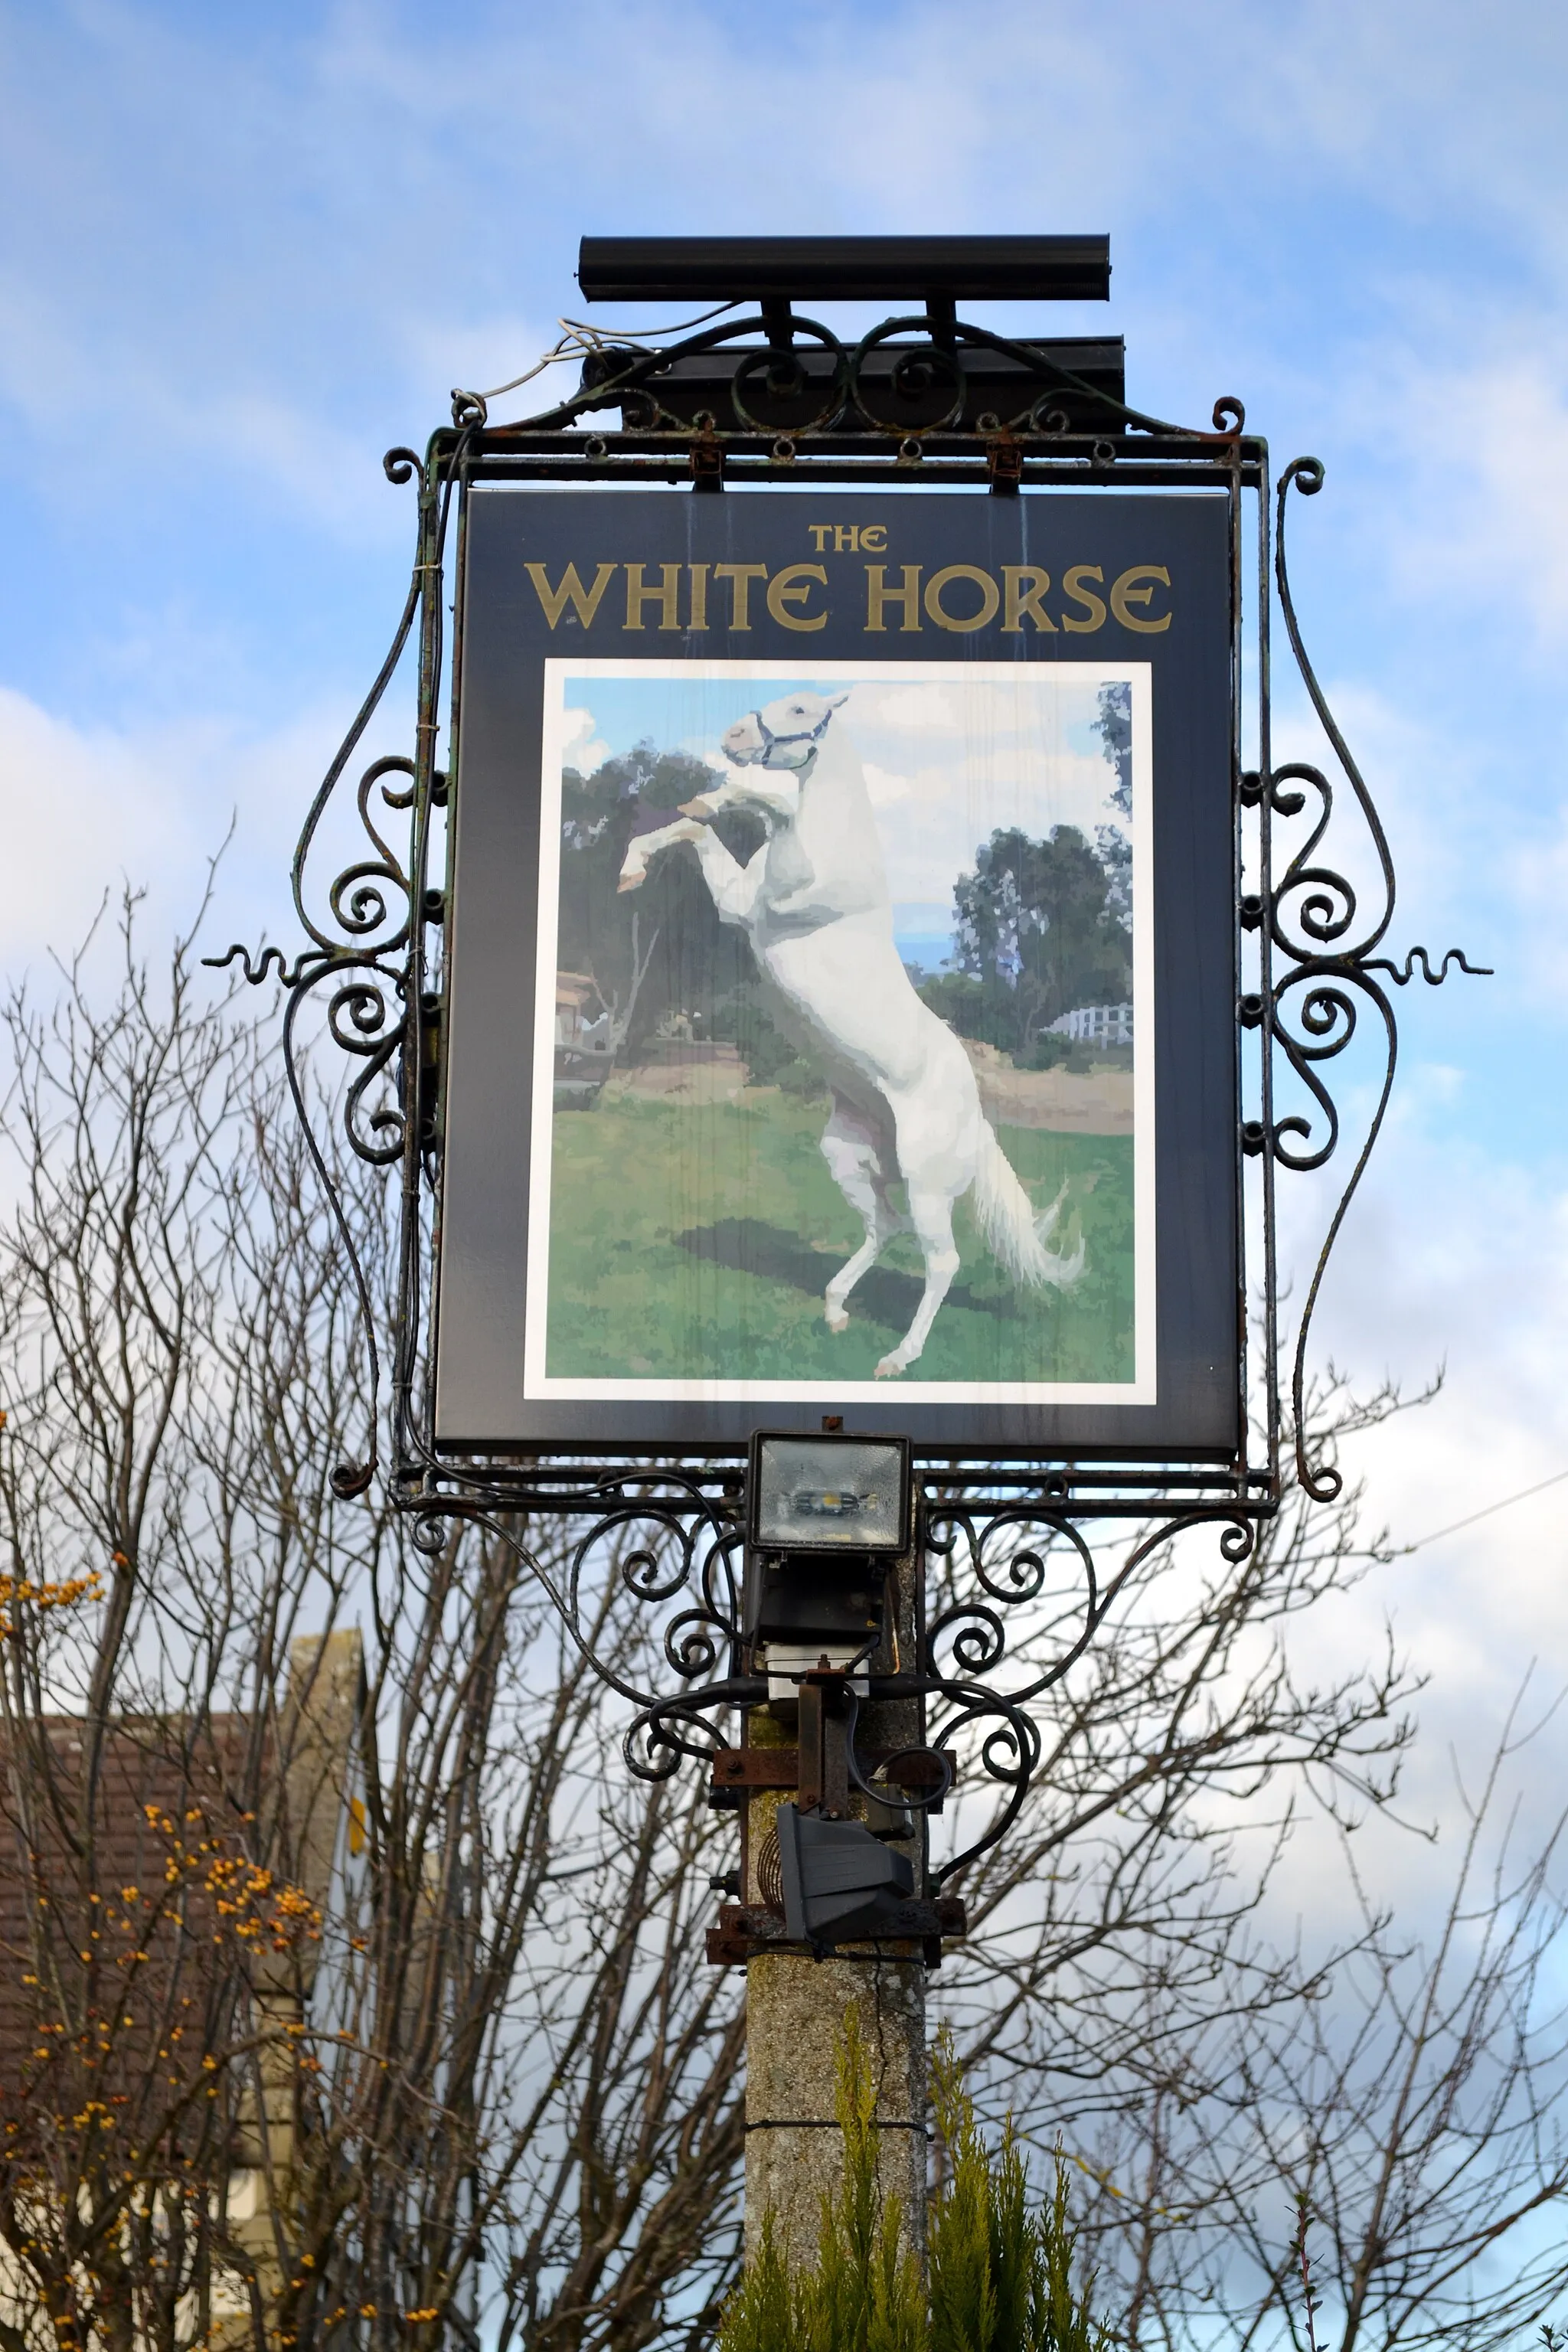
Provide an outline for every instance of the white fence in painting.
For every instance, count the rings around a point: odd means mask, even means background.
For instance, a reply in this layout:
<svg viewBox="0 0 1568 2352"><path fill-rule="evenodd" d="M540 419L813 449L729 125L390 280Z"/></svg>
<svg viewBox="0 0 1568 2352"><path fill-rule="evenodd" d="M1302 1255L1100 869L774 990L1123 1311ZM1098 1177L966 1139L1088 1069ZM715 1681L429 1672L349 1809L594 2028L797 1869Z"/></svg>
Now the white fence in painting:
<svg viewBox="0 0 1568 2352"><path fill-rule="evenodd" d="M1102 1045L1131 1045L1133 1041L1133 1006L1130 1003L1077 1008L1066 1013L1048 1024L1047 1034L1061 1035L1072 1042Z"/></svg>

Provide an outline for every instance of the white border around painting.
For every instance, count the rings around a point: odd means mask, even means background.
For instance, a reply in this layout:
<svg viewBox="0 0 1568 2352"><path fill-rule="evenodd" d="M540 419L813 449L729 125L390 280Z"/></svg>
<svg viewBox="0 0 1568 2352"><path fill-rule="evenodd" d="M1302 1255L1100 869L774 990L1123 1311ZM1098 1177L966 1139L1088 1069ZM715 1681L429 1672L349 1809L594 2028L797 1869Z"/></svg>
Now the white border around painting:
<svg viewBox="0 0 1568 2352"><path fill-rule="evenodd" d="M1018 663L824 661L818 669L805 653L798 662L551 657L545 661L541 784L539 891L524 1376L526 1395L542 1401L799 1402L886 1401L895 1394L920 1402L1153 1405L1156 1402L1153 930L1152 668L1148 663L1038 663L1023 666L1023 675L1058 690L1128 679L1132 688L1133 1011L1134 1058L1134 1376L1128 1382L1076 1383L847 1380L739 1381L552 1377L544 1370L548 1307L562 771L569 740L564 688L568 679L679 678L688 683L771 682L818 676L826 684L976 685L994 679L1018 686Z"/></svg>

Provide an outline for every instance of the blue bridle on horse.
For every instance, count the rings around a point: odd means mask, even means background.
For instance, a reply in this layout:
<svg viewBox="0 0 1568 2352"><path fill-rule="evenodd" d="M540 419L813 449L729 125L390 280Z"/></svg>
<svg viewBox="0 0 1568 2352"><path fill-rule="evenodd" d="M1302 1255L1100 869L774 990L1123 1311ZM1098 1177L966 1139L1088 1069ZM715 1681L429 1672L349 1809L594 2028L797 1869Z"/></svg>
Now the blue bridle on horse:
<svg viewBox="0 0 1568 2352"><path fill-rule="evenodd" d="M749 714L755 723L763 739L763 746L760 759L754 762L739 764L759 764L765 767L790 763L774 761L771 756L775 747L798 743L815 743L821 739L834 715L835 706L830 706L815 727L786 734L778 733L770 727L759 709Z"/></svg>

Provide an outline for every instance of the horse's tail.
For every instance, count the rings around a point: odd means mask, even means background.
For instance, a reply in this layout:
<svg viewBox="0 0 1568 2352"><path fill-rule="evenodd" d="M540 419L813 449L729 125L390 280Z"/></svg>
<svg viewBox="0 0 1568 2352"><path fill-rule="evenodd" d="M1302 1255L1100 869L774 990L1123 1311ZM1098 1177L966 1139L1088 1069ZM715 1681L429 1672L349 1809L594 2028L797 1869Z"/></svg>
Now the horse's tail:
<svg viewBox="0 0 1568 2352"><path fill-rule="evenodd" d="M1037 1220L1032 1204L988 1122L983 1120L978 1167L973 1188L974 1211L988 1246L1014 1280L1032 1287L1070 1288L1083 1273L1086 1254L1082 1240L1065 1256L1046 1246L1060 1219L1068 1187L1065 1181L1050 1207Z"/></svg>

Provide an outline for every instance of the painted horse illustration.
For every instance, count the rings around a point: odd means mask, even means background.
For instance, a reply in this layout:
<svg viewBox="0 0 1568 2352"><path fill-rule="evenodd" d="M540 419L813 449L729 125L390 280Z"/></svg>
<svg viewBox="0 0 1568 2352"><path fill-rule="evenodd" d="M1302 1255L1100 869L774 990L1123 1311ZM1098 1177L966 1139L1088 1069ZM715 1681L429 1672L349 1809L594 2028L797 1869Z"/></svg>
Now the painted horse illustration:
<svg viewBox="0 0 1568 2352"><path fill-rule="evenodd" d="M919 1358L960 1263L952 1232L953 1203L970 1191L986 1244L1016 1284L1069 1288L1083 1272L1083 1244L1063 1255L1047 1246L1062 1218L1066 1186L1038 1218L982 1110L974 1073L958 1036L920 999L900 959L877 827L858 754L835 714L848 697L795 693L756 709L724 731L722 748L736 774L685 804L679 819L631 841L620 873L622 891L640 886L654 857L680 843L693 846L719 916L747 932L781 1029L815 1053L828 1073L833 1106L820 1146L832 1175L864 1225L865 1241L826 1286L825 1318L836 1333L848 1327L847 1297L899 1232L913 1231L924 1258L924 1292L905 1338L875 1367L878 1378L901 1373ZM768 829L764 844L742 867L710 826L721 809L744 806L760 812ZM900 1179L906 1187L907 1215L889 1197Z"/></svg>

